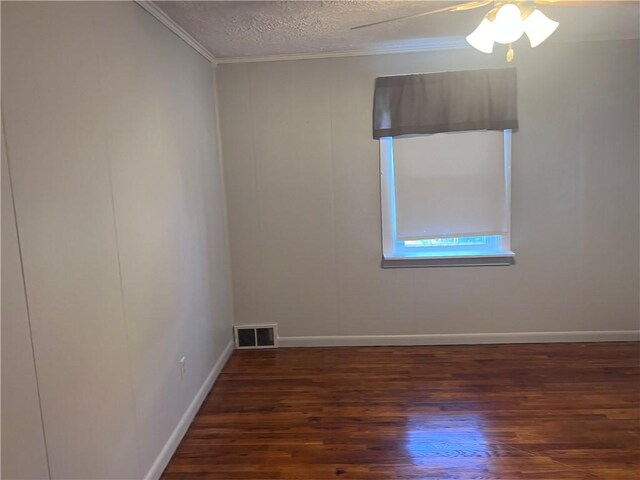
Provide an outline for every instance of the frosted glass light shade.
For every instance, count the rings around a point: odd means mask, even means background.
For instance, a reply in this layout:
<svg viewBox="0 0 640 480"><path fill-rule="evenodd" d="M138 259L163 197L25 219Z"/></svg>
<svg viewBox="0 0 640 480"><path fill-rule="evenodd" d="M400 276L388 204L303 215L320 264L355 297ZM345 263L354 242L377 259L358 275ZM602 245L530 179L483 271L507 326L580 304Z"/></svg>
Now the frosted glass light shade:
<svg viewBox="0 0 640 480"><path fill-rule="evenodd" d="M492 53L494 44L493 33L493 23L486 18L484 18L477 28L470 34L466 38L467 42L476 49L484 53Z"/></svg>
<svg viewBox="0 0 640 480"><path fill-rule="evenodd" d="M518 7L513 4L505 4L499 9L493 22L493 38L496 43L507 44L514 42L520 38L524 32L524 23L521 17L521 13Z"/></svg>
<svg viewBox="0 0 640 480"><path fill-rule="evenodd" d="M558 27L559 23L550 19L538 10L534 10L526 19L524 22L524 31L528 37L532 48L536 47L549 37Z"/></svg>

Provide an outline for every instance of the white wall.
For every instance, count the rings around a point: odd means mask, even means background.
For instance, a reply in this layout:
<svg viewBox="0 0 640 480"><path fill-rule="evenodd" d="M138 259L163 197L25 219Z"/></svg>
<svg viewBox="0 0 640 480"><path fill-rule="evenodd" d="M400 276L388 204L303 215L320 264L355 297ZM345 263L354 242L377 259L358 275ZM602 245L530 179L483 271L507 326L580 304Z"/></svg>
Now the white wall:
<svg viewBox="0 0 640 480"><path fill-rule="evenodd" d="M36 362L51 478L141 478L149 472L157 474L170 451L162 451L182 418L219 359L230 351L232 307L231 303L223 183L217 148L213 74L211 64L133 2L2 3L2 105ZM178 361L186 355L186 377L181 378Z"/></svg>
<svg viewBox="0 0 640 480"><path fill-rule="evenodd" d="M222 139L228 200L236 323L277 322L285 344L383 343L391 339L317 338L324 336L444 335L413 340L425 342L636 338L625 333L601 335L590 331L637 331L639 319L639 163L638 40L563 44L548 43L533 50L522 44L516 51L520 129L513 136L513 244L517 265L509 267L446 268L381 270L378 142L371 139L371 116L374 78L383 75L505 66L503 54L485 55L469 49L426 53L223 65L218 67ZM518 335L499 337L493 333L575 332L567 335ZM453 337L471 333L492 335Z"/></svg>

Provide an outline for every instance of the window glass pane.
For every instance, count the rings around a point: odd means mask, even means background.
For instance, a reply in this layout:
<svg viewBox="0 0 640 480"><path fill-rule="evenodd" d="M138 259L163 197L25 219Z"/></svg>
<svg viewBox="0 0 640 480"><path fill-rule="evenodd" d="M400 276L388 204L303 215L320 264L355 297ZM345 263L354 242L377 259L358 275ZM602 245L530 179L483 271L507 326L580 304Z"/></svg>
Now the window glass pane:
<svg viewBox="0 0 640 480"><path fill-rule="evenodd" d="M392 139L395 187L396 231L398 240L439 239L446 236L457 237L487 236L507 233L507 217L504 148L504 136L502 131L474 132L454 134L439 134L427 136L401 137Z"/></svg>
<svg viewBox="0 0 640 480"><path fill-rule="evenodd" d="M422 145L414 150L416 137L380 138L381 179L383 238L383 255L385 259L422 259L426 260L469 257L492 257L504 254L512 256L510 249L509 218L511 143L511 130L502 132L466 132L441 136L456 137L464 142L445 143L447 155L439 155L444 151L431 145L437 135L429 136L429 145ZM484 190L467 188L465 177L485 178L484 171L496 181L489 182ZM491 216L498 215L501 228L487 228L485 211L493 212ZM492 147L487 151L479 152L487 146L478 144L490 138ZM440 195L443 188L461 182L466 184L457 188L446 188L446 195ZM406 228L411 217L415 222L416 229ZM490 201L495 194L501 198L499 202ZM417 188L409 188L415 180ZM477 136L472 142L465 141ZM477 221L485 222L476 226Z"/></svg>
<svg viewBox="0 0 640 480"><path fill-rule="evenodd" d="M429 247L459 247L494 245L500 240L500 236L472 236L470 237L431 238L430 239L410 240L402 242L404 247L420 248Z"/></svg>

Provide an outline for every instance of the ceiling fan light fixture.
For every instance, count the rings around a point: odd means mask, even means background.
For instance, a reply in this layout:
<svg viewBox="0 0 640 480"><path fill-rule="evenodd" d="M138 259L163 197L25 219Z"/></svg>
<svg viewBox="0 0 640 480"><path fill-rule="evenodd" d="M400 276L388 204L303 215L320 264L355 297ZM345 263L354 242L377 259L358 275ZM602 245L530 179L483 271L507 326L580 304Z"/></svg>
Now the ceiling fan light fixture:
<svg viewBox="0 0 640 480"><path fill-rule="evenodd" d="M550 19L539 10L536 9L528 16L524 22L524 31L528 36L532 49L539 45L551 35L556 30L560 23Z"/></svg>
<svg viewBox="0 0 640 480"><path fill-rule="evenodd" d="M487 54L492 53L494 44L493 26L491 21L486 18L485 17L474 31L466 37L467 42L473 47L482 52Z"/></svg>
<svg viewBox="0 0 640 480"><path fill-rule="evenodd" d="M492 22L493 30L493 38L495 42L503 44L509 44L519 39L524 34L524 23L522 19L520 10L518 6L511 3L507 3L499 8L496 14L495 20Z"/></svg>

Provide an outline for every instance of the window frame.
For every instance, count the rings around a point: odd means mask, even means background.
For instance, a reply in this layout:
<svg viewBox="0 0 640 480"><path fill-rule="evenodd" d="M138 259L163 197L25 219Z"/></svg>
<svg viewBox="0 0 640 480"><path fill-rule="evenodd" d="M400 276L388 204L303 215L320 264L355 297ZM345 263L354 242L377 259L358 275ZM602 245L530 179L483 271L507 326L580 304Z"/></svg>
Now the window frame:
<svg viewBox="0 0 640 480"><path fill-rule="evenodd" d="M499 249L482 251L469 248L456 250L449 247L398 247L398 241L396 235L395 182L395 176L393 152L393 137L383 137L379 139L380 157L380 182L381 204L382 242L382 268L405 268L428 267L461 266L486 266L511 265L515 263L515 255L511 248L511 167L512 145L512 130L506 129L503 133L505 172L505 198L507 214L507 234L500 236Z"/></svg>

